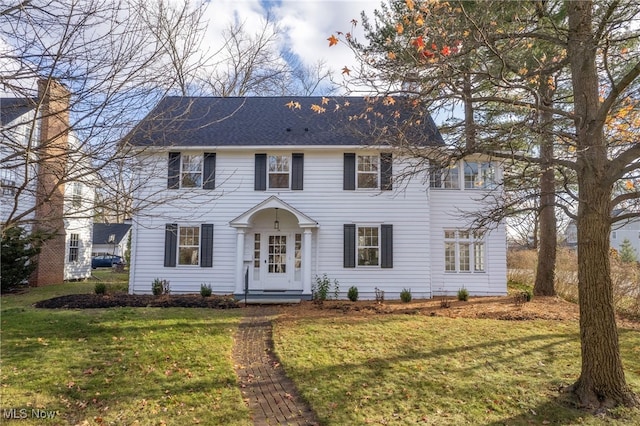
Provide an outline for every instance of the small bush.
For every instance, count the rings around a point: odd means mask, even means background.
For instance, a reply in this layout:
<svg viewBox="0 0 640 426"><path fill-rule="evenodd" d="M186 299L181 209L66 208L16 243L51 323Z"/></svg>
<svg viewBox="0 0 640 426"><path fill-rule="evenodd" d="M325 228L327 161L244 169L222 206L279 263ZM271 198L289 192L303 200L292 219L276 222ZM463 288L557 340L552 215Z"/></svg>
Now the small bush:
<svg viewBox="0 0 640 426"><path fill-rule="evenodd" d="M315 282L312 287L312 295L314 301L322 303L323 301L327 300L332 282L325 273L321 276L316 275ZM337 299L339 291L339 283L335 278L333 281L333 288L334 298Z"/></svg>
<svg viewBox="0 0 640 426"><path fill-rule="evenodd" d="M469 293L467 289L463 287L464 288L459 289L457 295L458 300L461 301L468 301L469 295Z"/></svg>
<svg viewBox="0 0 640 426"><path fill-rule="evenodd" d="M412 300L412 296L411 291L412 290L404 288L400 293L400 298L403 303L407 303L411 301Z"/></svg>
<svg viewBox="0 0 640 426"><path fill-rule="evenodd" d="M152 291L153 295L157 296L162 295L166 295L170 294L170 282L167 280L162 280L158 278L156 278L152 283Z"/></svg>
<svg viewBox="0 0 640 426"><path fill-rule="evenodd" d="M106 294L107 288L105 283L98 282L100 283L96 283L94 289L95 294L103 295Z"/></svg>
<svg viewBox="0 0 640 426"><path fill-rule="evenodd" d="M212 288L210 284L201 283L200 293L202 297L210 297L212 294Z"/></svg>
<svg viewBox="0 0 640 426"><path fill-rule="evenodd" d="M357 301L358 299L358 290L355 286L351 286L348 291L347 295L349 300L353 302Z"/></svg>

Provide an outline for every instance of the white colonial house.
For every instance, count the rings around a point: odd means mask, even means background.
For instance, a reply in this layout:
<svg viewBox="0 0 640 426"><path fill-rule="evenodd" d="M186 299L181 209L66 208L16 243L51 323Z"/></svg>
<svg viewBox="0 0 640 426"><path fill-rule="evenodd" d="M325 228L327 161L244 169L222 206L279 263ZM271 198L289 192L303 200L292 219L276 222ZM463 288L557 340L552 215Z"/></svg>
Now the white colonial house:
<svg viewBox="0 0 640 426"><path fill-rule="evenodd" d="M74 175L86 175L85 160L80 153L80 142L69 128L69 92L60 83L51 80L39 82L40 92L38 98L0 98L0 120L2 128L0 139L0 226L20 226L30 231L39 228L52 232L56 235L44 244L38 260L38 268L30 279L31 285L43 285L59 283L65 280L87 279L91 274L91 263L94 190L86 177L75 180Z"/></svg>
<svg viewBox="0 0 640 426"><path fill-rule="evenodd" d="M363 299L373 299L377 288L389 299L397 298L404 288L418 298L455 294L464 287L473 295L506 295L506 235L502 223L491 229L472 229L464 213L480 210L482 196L494 189L501 176L500 168L488 161L468 159L439 172L399 179L416 164L388 142L399 122L410 143L427 151L443 149L443 140L428 113L408 118L401 101L375 101L364 98L302 98L266 97L244 98L202 98L166 97L125 140L138 152L138 190L133 196L142 207L133 219L130 293L150 293L153 279L168 279L172 293L198 293L202 284L210 285L215 293L257 300L272 298L310 298L317 278L325 274L332 282L337 279L341 298L354 285Z"/></svg>

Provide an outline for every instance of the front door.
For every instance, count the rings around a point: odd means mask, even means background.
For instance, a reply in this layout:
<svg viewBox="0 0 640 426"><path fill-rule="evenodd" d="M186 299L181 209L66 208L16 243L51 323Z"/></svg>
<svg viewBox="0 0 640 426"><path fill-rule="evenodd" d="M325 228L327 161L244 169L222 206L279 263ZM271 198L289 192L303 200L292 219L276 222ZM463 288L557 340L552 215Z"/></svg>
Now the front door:
<svg viewBox="0 0 640 426"><path fill-rule="evenodd" d="M292 290L301 288L301 279L299 271L301 266L301 253L300 234L276 233L263 233L259 234L255 234L254 247L254 261L255 267L253 275L254 282L252 287L258 289L267 290Z"/></svg>

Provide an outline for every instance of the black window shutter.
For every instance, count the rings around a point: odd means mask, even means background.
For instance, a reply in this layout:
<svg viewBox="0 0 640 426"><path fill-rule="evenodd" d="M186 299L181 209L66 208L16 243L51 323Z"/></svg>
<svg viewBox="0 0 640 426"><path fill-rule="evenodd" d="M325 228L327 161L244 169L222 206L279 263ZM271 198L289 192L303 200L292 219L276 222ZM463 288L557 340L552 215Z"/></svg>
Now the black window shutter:
<svg viewBox="0 0 640 426"><path fill-rule="evenodd" d="M200 255L201 253L200 266L203 267L212 267L213 255L213 236L214 224L201 224L201 244Z"/></svg>
<svg viewBox="0 0 640 426"><path fill-rule="evenodd" d="M168 163L168 173L167 188L172 189L178 189L180 185L180 162L181 156L180 152L169 152Z"/></svg>
<svg viewBox="0 0 640 426"><path fill-rule="evenodd" d="M164 267L176 267L177 249L177 238L178 224L165 224L165 239L164 262Z"/></svg>
<svg viewBox="0 0 640 426"><path fill-rule="evenodd" d="M355 163L355 153L344 153L344 167L343 190L355 190L355 180L356 176Z"/></svg>
<svg viewBox="0 0 640 426"><path fill-rule="evenodd" d="M216 157L216 153L204 153L204 159L203 170L204 174L203 179L203 189L215 189L215 177Z"/></svg>
<svg viewBox="0 0 640 426"><path fill-rule="evenodd" d="M292 175L291 190L303 190L304 161L304 153L292 153Z"/></svg>
<svg viewBox="0 0 640 426"><path fill-rule="evenodd" d="M380 153L381 171L381 185L380 190L392 190L392 153Z"/></svg>
<svg viewBox="0 0 640 426"><path fill-rule="evenodd" d="M258 191L262 191L266 190L266 174L267 158L266 154L255 154L255 168L254 185L254 189Z"/></svg>
<svg viewBox="0 0 640 426"><path fill-rule="evenodd" d="M381 224L381 268L393 268L393 225L389 224Z"/></svg>
<svg viewBox="0 0 640 426"><path fill-rule="evenodd" d="M343 258L343 268L355 268L356 258L356 228L355 224L344 224L344 241L343 245L344 249Z"/></svg>

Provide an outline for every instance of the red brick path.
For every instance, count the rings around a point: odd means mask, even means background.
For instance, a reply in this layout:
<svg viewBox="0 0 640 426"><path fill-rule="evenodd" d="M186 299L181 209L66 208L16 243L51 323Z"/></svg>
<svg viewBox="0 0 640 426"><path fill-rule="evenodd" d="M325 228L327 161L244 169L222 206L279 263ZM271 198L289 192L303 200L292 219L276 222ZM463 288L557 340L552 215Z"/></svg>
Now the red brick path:
<svg viewBox="0 0 640 426"><path fill-rule="evenodd" d="M244 308L245 315L240 324L235 340L233 353L236 371L243 396L249 407L255 425L317 425L318 421L309 407L301 400L293 382L287 378L275 355L273 354L272 321L277 314L277 307L269 306L252 306Z"/></svg>

